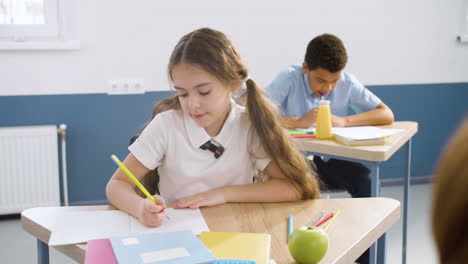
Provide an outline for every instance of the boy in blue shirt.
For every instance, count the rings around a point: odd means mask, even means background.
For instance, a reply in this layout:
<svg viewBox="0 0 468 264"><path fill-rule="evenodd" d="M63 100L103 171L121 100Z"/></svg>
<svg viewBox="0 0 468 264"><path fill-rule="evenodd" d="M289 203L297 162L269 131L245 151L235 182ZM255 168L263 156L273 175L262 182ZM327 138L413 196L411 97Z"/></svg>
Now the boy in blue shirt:
<svg viewBox="0 0 468 264"><path fill-rule="evenodd" d="M370 91L352 75L344 71L347 61L346 50L341 40L332 34L323 34L312 39L308 44L305 56L305 60L302 65L293 65L282 71L275 78L265 89L266 94L273 102L277 104L285 120L287 127L292 128L309 128L316 123L319 102L321 98L331 101L332 125L336 127L374 125L383 125L392 123L394 119L393 113L389 107ZM354 197L369 197L371 192L370 181L370 172L368 168L359 163L335 159L323 160L315 155L312 165L316 167L320 177L328 189L346 189ZM368 256L358 258L358 263L369 263Z"/></svg>
<svg viewBox="0 0 468 264"><path fill-rule="evenodd" d="M308 45L303 65L293 65L282 71L265 89L269 98L279 106L282 114L288 122L288 126L292 128L307 128L315 124L319 99L323 96L325 100L330 100L333 126L341 127L348 126L381 125L392 123L394 118L391 109L376 96L366 88L352 75L343 71L347 61L346 49L340 39L330 34L323 34L310 41ZM351 114L350 110L357 114Z"/></svg>

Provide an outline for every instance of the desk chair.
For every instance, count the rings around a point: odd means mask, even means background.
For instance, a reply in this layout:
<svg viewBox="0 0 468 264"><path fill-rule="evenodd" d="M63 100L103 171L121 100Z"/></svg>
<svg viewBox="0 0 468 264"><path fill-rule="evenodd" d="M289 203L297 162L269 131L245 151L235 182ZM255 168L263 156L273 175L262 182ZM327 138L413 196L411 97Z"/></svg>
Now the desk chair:
<svg viewBox="0 0 468 264"><path fill-rule="evenodd" d="M321 189L320 192L320 198L323 199L330 199L330 194L342 193L346 193L348 192L344 189L338 188L330 188L326 189ZM312 166L316 169L315 165L313 161L313 155L308 155L307 158Z"/></svg>
<svg viewBox="0 0 468 264"><path fill-rule="evenodd" d="M346 193L347 195L347 191L343 189L328 189L324 190L320 190L320 199L328 199L332 198L329 196L332 194L342 193Z"/></svg>

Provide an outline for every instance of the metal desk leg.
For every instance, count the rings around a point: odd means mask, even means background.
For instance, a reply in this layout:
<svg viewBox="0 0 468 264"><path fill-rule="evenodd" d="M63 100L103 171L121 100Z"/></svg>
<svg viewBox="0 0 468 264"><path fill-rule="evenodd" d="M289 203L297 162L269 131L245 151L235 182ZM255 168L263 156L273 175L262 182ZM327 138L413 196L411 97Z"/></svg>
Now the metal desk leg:
<svg viewBox="0 0 468 264"><path fill-rule="evenodd" d="M48 264L49 262L49 249L48 245L41 241L42 240L37 239L37 250L38 264Z"/></svg>
<svg viewBox="0 0 468 264"><path fill-rule="evenodd" d="M371 182L371 197L379 197L380 192L380 188L379 167L380 163L378 162L372 162L371 165L371 171L372 175Z"/></svg>
<svg viewBox="0 0 468 264"><path fill-rule="evenodd" d="M384 264L386 261L386 233L384 233L378 240L378 246L377 251L378 249L377 256L377 263L382 264Z"/></svg>
<svg viewBox="0 0 468 264"><path fill-rule="evenodd" d="M371 165L371 197L378 197L380 192L380 188L379 167L379 162L372 162ZM370 251L370 263L385 263L380 261L380 256L378 250L381 246L381 240L383 237L383 248L385 245L385 235L383 235L378 241L371 246ZM384 260L385 261L385 257Z"/></svg>
<svg viewBox="0 0 468 264"><path fill-rule="evenodd" d="M403 228L402 249L402 264L406 264L406 259L407 237L407 222L408 218L409 198L410 177L411 169L411 138L407 143L407 165L406 163L407 170L404 177L404 194L403 215Z"/></svg>
<svg viewBox="0 0 468 264"><path fill-rule="evenodd" d="M372 173L373 171L372 179L373 185L372 183L372 188L371 193L373 197L378 197L380 193L380 176L379 178L380 171L379 162L374 162L372 165ZM377 263L380 264L384 264L386 261L386 233L384 233L378 240L374 245L378 244L377 245Z"/></svg>

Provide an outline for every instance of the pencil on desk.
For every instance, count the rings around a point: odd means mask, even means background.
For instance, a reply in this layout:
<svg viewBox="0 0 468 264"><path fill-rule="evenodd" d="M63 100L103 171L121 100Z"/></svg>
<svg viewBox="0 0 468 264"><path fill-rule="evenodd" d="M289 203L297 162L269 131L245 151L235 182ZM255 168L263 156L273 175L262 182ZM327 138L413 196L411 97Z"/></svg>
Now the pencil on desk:
<svg viewBox="0 0 468 264"><path fill-rule="evenodd" d="M330 222L327 225L324 230L326 233L329 229L333 224L336 219L340 213L342 211L338 210L334 215Z"/></svg>
<svg viewBox="0 0 468 264"><path fill-rule="evenodd" d="M316 135L314 134L295 134L290 136L293 138L316 138Z"/></svg>
<svg viewBox="0 0 468 264"><path fill-rule="evenodd" d="M289 131L287 132L291 135L298 135L311 134L315 134L315 131Z"/></svg>
<svg viewBox="0 0 468 264"><path fill-rule="evenodd" d="M333 217L334 213L329 213L326 217L314 225L314 227L318 227L323 224L323 223L327 221L332 217Z"/></svg>
<svg viewBox="0 0 468 264"><path fill-rule="evenodd" d="M288 217L288 241L290 236L291 236L293 229L293 217L294 216L290 215Z"/></svg>
<svg viewBox="0 0 468 264"><path fill-rule="evenodd" d="M314 224L318 222L323 215L325 213L322 211L308 223L307 226L311 226L316 225Z"/></svg>

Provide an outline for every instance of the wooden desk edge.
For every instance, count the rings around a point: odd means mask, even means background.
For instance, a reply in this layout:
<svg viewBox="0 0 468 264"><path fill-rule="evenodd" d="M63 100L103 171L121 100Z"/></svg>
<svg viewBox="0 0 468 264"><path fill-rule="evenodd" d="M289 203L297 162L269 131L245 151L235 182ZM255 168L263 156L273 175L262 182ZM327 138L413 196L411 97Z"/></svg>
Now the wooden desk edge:
<svg viewBox="0 0 468 264"><path fill-rule="evenodd" d="M397 222L400 217L400 201L390 198L382 197L372 198L373 199L383 200L394 208L384 216L384 220L379 228L369 231L372 235L366 238L361 246L352 249L347 253L342 255L336 263L349 263L361 254L371 245L376 241L371 237L379 237L388 230L390 226ZM29 218L28 215L29 210L36 210L40 208L32 208L24 211L21 215L21 223L23 230L33 235L35 238L40 240L47 244L50 238L51 231L45 227L40 225ZM85 242L80 244L66 245L52 247L54 248L63 254L80 263L84 263L87 244ZM202 209L202 215L203 213L203 207Z"/></svg>
<svg viewBox="0 0 468 264"><path fill-rule="evenodd" d="M35 222L22 213L21 214L21 225L23 230L31 234L32 235L37 239L47 244L49 240L51 231L39 225ZM33 209L32 207L31 209L27 209L29 210Z"/></svg>
<svg viewBox="0 0 468 264"><path fill-rule="evenodd" d="M33 235L35 239L41 240L43 242L48 245L49 239L50 239L51 231L45 227L38 224L32 220L28 217L28 213L34 210L37 210L45 207L35 207L37 208L32 208L24 210L21 214L21 225L23 230ZM51 246L63 254L80 263L84 263L85 256L86 250L86 243L79 244L68 245L58 246ZM88 207L87 205L82 207Z"/></svg>
<svg viewBox="0 0 468 264"><path fill-rule="evenodd" d="M302 139L295 139L296 144L301 150L306 151L318 153L323 153L324 155L328 155L339 156L353 159L370 161L373 162L382 162L387 160L417 133L418 129L418 123L413 121L398 121L396 125L403 124L408 124L409 126L400 139L386 151L377 151L366 149L361 148L370 146L354 146L356 147L346 146L338 143L331 145L324 145L312 146L317 149L311 150L310 146L315 144L315 139L309 141ZM337 150L341 151L339 155L336 154ZM401 135L397 134L392 137L398 137ZM344 150L343 147L350 147Z"/></svg>
<svg viewBox="0 0 468 264"><path fill-rule="evenodd" d="M382 199L392 200L392 203L394 203L394 208L387 215L383 217L383 220L379 228L376 228L369 232L371 235L366 237L359 246L354 247L345 254L341 255L335 264L345 264L352 263L367 249L377 241L372 238L373 236L378 238L388 231L392 225L393 225L400 219L401 213L401 203L397 200L389 198L379 197Z"/></svg>
<svg viewBox="0 0 468 264"><path fill-rule="evenodd" d="M409 128L405 135L404 134L404 139L401 140L396 143L398 144L393 145L390 151L388 151L381 156L382 160L376 160L379 161L385 161L392 157L395 152L397 151L413 137L418 131L418 123L416 122L410 122L415 124L414 125L414 126Z"/></svg>

